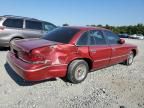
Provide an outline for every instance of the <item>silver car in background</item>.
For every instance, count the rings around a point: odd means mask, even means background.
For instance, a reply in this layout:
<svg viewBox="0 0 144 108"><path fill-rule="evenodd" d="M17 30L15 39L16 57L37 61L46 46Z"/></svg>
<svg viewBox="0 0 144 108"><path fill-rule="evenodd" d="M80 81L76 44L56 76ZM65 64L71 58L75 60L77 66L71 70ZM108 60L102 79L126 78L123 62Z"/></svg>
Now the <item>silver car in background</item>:
<svg viewBox="0 0 144 108"><path fill-rule="evenodd" d="M0 47L9 47L9 44L12 40L17 39L34 38L39 38L41 37L46 33L56 28L57 28L54 24L44 21L39 20L37 19L25 17L9 15L4 15L6 16L0 16Z"/></svg>
<svg viewBox="0 0 144 108"><path fill-rule="evenodd" d="M128 36L133 39L137 39L142 40L144 39L144 36L141 34L136 34Z"/></svg>

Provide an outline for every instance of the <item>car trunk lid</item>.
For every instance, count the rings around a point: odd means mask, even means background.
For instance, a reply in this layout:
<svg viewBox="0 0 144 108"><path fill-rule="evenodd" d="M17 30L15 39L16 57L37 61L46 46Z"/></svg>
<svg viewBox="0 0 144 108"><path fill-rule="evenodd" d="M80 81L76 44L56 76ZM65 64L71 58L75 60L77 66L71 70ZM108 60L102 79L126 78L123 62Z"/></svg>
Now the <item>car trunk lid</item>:
<svg viewBox="0 0 144 108"><path fill-rule="evenodd" d="M15 56L17 58L22 60L26 62L33 63L45 63L43 64L47 63L47 65L49 60L50 62L49 58L51 57L47 58L50 52L52 51L53 47L54 46L62 43L54 42L42 39L24 39L22 40L16 40L12 42L11 43L10 48L11 46L11 51Z"/></svg>
<svg viewBox="0 0 144 108"><path fill-rule="evenodd" d="M25 39L21 40L16 40L13 42L11 42L11 47L18 51L23 50L21 51L29 52L34 49L42 47L50 46L59 44L61 43L46 40L44 39Z"/></svg>

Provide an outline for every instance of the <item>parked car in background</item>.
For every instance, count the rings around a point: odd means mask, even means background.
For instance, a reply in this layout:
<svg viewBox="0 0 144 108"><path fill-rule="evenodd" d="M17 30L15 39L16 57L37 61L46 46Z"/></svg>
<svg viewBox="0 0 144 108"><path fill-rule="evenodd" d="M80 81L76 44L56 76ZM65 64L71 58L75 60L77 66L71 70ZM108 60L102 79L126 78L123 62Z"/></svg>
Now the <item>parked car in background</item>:
<svg viewBox="0 0 144 108"><path fill-rule="evenodd" d="M15 71L15 72L25 80L34 81L44 80L49 78L60 77L65 77L70 81L73 83L80 83L86 78L89 71L95 70L110 66L119 63L124 63L127 65L131 65L133 62L134 57L137 55L137 46L125 43L124 39L120 39L117 35L110 31L106 29L101 28L85 27L62 27L54 30L50 32L44 37L40 39L31 39L15 40L10 44L11 49L8 53L7 56L7 60L10 65Z"/></svg>
<svg viewBox="0 0 144 108"><path fill-rule="evenodd" d="M129 38L129 35L127 34L119 34L118 36L121 38Z"/></svg>
<svg viewBox="0 0 144 108"><path fill-rule="evenodd" d="M128 36L133 39L138 39L143 40L144 38L144 36L141 34L136 34Z"/></svg>
<svg viewBox="0 0 144 108"><path fill-rule="evenodd" d="M15 39L33 38L39 38L41 37L46 33L56 28L57 27L53 24L45 21L42 21L37 19L25 17L18 16L6 15L4 16L0 16L0 47L9 47L10 40L11 41Z"/></svg>

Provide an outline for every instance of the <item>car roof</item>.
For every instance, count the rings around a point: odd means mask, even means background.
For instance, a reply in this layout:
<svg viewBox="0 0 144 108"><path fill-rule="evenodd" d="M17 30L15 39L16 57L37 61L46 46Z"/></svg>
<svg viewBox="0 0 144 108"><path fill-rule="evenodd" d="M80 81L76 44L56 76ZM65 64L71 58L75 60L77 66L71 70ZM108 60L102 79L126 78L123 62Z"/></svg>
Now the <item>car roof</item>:
<svg viewBox="0 0 144 108"><path fill-rule="evenodd" d="M12 18L25 19L31 20L42 21L34 18L19 16L11 15L2 15L4 16L0 16L1 17L8 18Z"/></svg>
<svg viewBox="0 0 144 108"><path fill-rule="evenodd" d="M109 32L109 30L104 28L98 27L91 27L79 26L66 26L66 28L73 28L81 30L108 30Z"/></svg>
<svg viewBox="0 0 144 108"><path fill-rule="evenodd" d="M13 15L2 15L4 16L0 16L0 18L11 18L22 19L29 20L42 22L51 24L56 27L58 27L56 25L52 23L47 21L41 20L34 18L26 17Z"/></svg>

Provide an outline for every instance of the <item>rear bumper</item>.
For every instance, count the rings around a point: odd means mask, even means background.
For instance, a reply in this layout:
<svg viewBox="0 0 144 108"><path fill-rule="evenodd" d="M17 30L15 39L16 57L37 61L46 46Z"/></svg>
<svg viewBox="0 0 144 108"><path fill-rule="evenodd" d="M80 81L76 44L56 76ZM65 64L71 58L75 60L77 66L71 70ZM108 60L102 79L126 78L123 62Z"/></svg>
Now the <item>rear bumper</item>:
<svg viewBox="0 0 144 108"><path fill-rule="evenodd" d="M51 78L60 77L64 77L66 74L67 69L67 65L66 64L56 65L52 65L48 66L41 64L37 64L37 65L26 63L22 61L21 60L16 58L11 52L8 52L7 57L7 61L14 71L21 77L26 80L31 81L38 81L47 79Z"/></svg>

